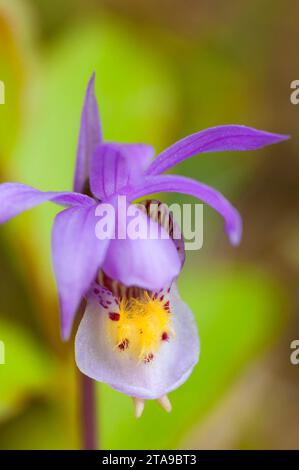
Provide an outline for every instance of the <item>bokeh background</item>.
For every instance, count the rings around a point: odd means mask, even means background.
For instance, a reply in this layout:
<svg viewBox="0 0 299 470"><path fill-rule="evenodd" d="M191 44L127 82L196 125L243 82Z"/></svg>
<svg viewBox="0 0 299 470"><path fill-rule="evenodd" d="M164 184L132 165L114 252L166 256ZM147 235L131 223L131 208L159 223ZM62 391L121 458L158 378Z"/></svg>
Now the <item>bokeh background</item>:
<svg viewBox="0 0 299 470"><path fill-rule="evenodd" d="M293 140L261 151L201 155L183 163L176 170L214 186L228 196L244 216L244 240L238 249L232 248L225 237L221 218L205 206L204 247L198 253L189 252L180 283L181 293L196 314L202 345L201 360L188 382L170 395L174 410L169 416L153 402L149 402L141 421L134 420L131 399L103 385L98 386L100 437L103 449L266 449L299 448L299 366L290 365L290 341L299 338L298 302L299 241L299 108L290 103L290 82L298 78L299 4L294 0L250 0L241 2L203 0L0 0L0 78L6 84L6 104L0 106L0 181L19 181L47 190L71 190L80 113L86 84L92 71L97 73L96 86L106 140L150 142L159 151L183 136L209 126L232 123L249 125L270 131L291 134ZM77 373L74 364L72 341L67 345L60 342L58 306L50 256L50 236L52 219L59 208L47 204L18 217L0 229L0 338L6 345L6 365L0 365L0 449L24 449L79 448ZM166 201L191 201L171 195Z"/></svg>

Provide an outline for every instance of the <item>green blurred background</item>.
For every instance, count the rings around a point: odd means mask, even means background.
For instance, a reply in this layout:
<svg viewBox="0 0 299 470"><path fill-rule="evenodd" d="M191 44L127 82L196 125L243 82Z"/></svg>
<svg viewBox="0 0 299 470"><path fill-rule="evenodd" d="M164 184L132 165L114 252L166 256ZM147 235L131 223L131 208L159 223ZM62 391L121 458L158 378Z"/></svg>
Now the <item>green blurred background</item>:
<svg viewBox="0 0 299 470"><path fill-rule="evenodd" d="M0 106L0 181L19 181L47 190L71 190L80 113L86 84L92 71L97 73L96 86L106 140L139 141L153 144L158 151L185 135L209 126L232 123L249 125L274 132L292 134L292 141L254 152L211 154L199 156L183 163L177 170L214 186L231 199L244 216L244 239L239 249L233 249L224 236L221 218L205 206L204 248L197 253L190 252L180 281L181 295L192 308L197 319L202 345L201 360L188 382L170 395L174 410L169 416L153 402L148 402L142 420L134 420L131 399L103 385L98 386L100 437L103 449L263 449L299 448L299 368L290 364L290 342L299 337L298 303L299 239L299 143L298 136L299 108L290 103L290 82L298 77L299 4L295 1L249 0L244 2L203 0L0 0L0 78L6 84L6 104ZM6 365L0 365L0 449L24 449L79 448L77 374L74 363L72 342L66 346L60 342L58 307L50 255L50 236L52 219L58 208L47 204L19 217L0 229L0 339L6 343ZM170 195L167 202L191 200Z"/></svg>

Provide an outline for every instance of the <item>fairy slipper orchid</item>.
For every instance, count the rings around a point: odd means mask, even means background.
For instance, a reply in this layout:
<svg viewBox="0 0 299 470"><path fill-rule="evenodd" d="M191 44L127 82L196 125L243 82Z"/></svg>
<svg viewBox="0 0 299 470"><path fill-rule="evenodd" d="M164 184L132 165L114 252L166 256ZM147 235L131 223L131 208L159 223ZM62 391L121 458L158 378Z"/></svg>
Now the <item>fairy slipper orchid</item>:
<svg viewBox="0 0 299 470"><path fill-rule="evenodd" d="M180 299L175 281L157 290L146 290L136 286L127 286L109 277L101 270L87 296L87 306L85 314L79 326L75 341L76 363L82 372L98 381L108 383L114 388L134 398L135 413L138 418L142 413L145 399L157 399L159 403L166 411L170 411L171 406L166 394L176 388L186 380L198 360L199 352L199 343L197 331L192 313L186 304ZM174 233L178 234L179 229L167 207L158 202L149 200L143 203L152 218L167 229L178 254L181 268L185 261L184 244L182 237L173 238Z"/></svg>
<svg viewBox="0 0 299 470"><path fill-rule="evenodd" d="M76 313L83 297L88 303L76 336L75 347L77 365L84 374L99 381L106 382L116 389L133 397L137 417L142 414L145 399L156 399L168 412L171 407L166 394L182 384L190 374L198 359L199 351L198 337L192 313L179 296L175 281L181 271L185 250L171 235L162 239L131 239L127 237L112 237L111 233L101 239L96 236L97 213L102 204L114 204L118 196L126 196L129 206L138 198L159 192L179 192L195 197L211 206L223 217L225 229L231 243L235 246L240 241L242 229L241 219L236 209L216 190L190 178L163 173L182 161L200 153L223 151L253 150L285 140L287 136L262 131L239 125L228 125L211 128L186 137L168 148L155 158L153 147L143 144L120 144L103 142L97 103L94 93L94 74L87 87L82 114L73 192L44 192L19 183L5 183L0 185L0 222L4 222L24 211L46 201L51 201L66 208L56 216L53 227L52 246L53 262L60 302L62 335L65 340L69 338ZM120 221L116 220L109 224L112 233ZM144 224L148 225L151 215L144 214Z"/></svg>

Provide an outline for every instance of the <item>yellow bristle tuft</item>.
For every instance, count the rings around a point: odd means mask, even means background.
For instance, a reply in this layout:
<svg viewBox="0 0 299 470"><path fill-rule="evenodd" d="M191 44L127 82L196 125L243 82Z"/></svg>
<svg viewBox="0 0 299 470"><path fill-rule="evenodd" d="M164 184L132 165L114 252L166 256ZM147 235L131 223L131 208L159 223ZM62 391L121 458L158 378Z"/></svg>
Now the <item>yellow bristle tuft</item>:
<svg viewBox="0 0 299 470"><path fill-rule="evenodd" d="M140 360L144 360L145 362L149 362L153 359L154 355L159 349L163 338L173 336L173 329L171 323L171 314L169 309L165 308L165 301L163 302L158 298L151 298L145 291L141 298L122 299L119 308L119 321L108 321L109 335L116 348L122 352L128 351Z"/></svg>

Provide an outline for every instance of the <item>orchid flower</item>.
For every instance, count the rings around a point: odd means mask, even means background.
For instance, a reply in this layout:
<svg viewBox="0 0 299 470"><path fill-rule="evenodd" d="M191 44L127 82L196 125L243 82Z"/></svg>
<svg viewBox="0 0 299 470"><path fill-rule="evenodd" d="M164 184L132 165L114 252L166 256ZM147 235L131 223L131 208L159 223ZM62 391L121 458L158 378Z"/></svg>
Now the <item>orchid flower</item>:
<svg viewBox="0 0 299 470"><path fill-rule="evenodd" d="M179 141L154 158L154 148L144 144L120 144L103 142L99 113L95 96L93 75L88 85L82 113L73 192L44 192L20 183L5 183L0 185L0 222L5 222L20 213L46 201L51 201L66 208L56 216L53 227L52 246L53 262L60 302L62 338L66 340L70 337L74 320L82 299L86 298L86 309L76 335L75 343L76 363L82 372L95 380L107 383L114 388L134 398L137 416L141 415L145 399L157 399L166 410L171 410L167 394L179 386L187 379L198 360L199 352L199 340L193 316L187 305L180 299L175 282L181 271L184 259L184 246L171 236L164 239L129 240L110 237L100 240L95 236L96 214L98 207L105 203L115 204L117 196L126 196L129 205L137 199L151 194L163 192L175 192L190 195L208 204L223 217L225 230L231 243L236 246L240 241L242 229L241 219L236 209L215 189L189 178L163 173L187 158L203 153L221 151L253 150L285 140L287 136L262 131L239 125L228 125L211 128L191 135ZM144 224L148 223L151 216L144 214ZM119 222L115 220L111 232Z"/></svg>

